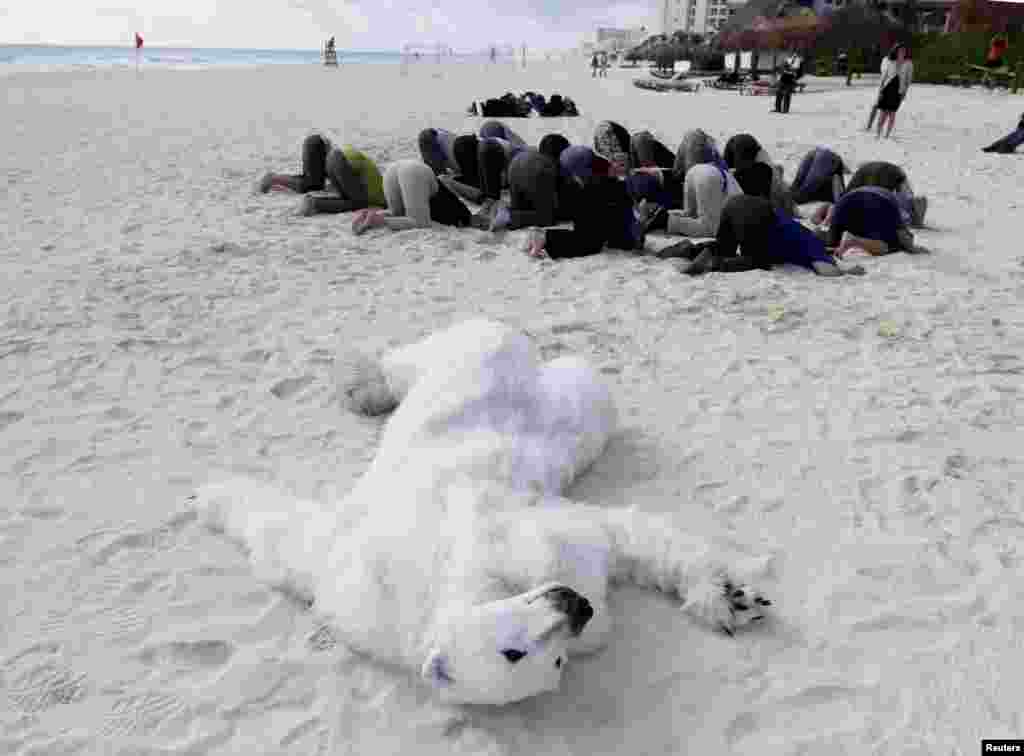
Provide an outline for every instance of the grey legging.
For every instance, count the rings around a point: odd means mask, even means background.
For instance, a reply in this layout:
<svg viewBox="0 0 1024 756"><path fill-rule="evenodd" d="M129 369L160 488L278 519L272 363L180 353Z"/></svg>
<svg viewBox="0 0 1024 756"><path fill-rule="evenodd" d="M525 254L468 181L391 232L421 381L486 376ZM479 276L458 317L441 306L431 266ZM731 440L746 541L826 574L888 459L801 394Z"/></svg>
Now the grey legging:
<svg viewBox="0 0 1024 756"><path fill-rule="evenodd" d="M389 215L386 220L387 227L393 230L401 230L431 226L430 200L438 190L438 182L431 168L421 161L410 159L403 159L389 165L383 177L383 187L388 207Z"/></svg>
<svg viewBox="0 0 1024 756"><path fill-rule="evenodd" d="M692 166L686 173L683 192L683 210L670 210L666 229L668 233L692 237L714 237L717 233L723 207L729 197L742 194L741 189L732 175L715 165L703 163Z"/></svg>

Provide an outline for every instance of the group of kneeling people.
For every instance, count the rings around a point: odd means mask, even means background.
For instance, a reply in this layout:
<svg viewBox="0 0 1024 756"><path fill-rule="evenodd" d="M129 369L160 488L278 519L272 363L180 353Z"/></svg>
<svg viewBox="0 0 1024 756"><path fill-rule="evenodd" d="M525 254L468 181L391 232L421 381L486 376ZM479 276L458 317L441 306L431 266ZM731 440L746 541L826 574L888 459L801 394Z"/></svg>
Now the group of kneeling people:
<svg viewBox="0 0 1024 756"><path fill-rule="evenodd" d="M698 128L685 134L675 154L648 132L629 133L622 125L606 120L596 127L593 147L572 144L561 134L547 134L534 149L500 121L486 121L476 134L457 135L443 129L425 128L418 137L421 160L403 159L390 164L382 175L371 158L352 146L334 146L320 133L307 137L303 145L301 175L267 173L257 185L260 192L281 188L305 194L299 211L305 215L358 211L351 226L356 235L376 227L400 230L430 226L432 222L494 231L533 227L524 251L534 258L555 259L589 256L608 248L645 251L647 234L655 230L685 238L650 254L677 259L678 270L691 274L768 269L777 264L795 264L827 276L864 273L862 266L841 266L838 261L851 251L879 255L899 251L922 252L908 227L923 225L927 199L915 196L903 168L888 162L863 163L847 183L848 168L840 156L826 147L816 147L803 158L790 185L753 135L739 134L731 138L720 152L714 139ZM800 222L799 204L809 213L810 227ZM544 228L570 221L573 229ZM463 200L481 205L474 214Z"/></svg>

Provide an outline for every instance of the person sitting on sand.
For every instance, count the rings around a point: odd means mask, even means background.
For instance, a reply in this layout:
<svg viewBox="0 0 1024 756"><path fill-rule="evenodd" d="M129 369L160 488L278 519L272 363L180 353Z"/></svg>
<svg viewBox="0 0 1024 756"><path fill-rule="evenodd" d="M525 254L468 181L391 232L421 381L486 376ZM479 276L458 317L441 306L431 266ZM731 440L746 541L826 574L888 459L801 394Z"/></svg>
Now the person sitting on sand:
<svg viewBox="0 0 1024 756"><path fill-rule="evenodd" d="M629 133L622 125L612 121L603 121L596 124L594 136L594 151L608 160L612 167L612 175L623 177L629 174L633 166L631 154L631 141Z"/></svg>
<svg viewBox="0 0 1024 756"><path fill-rule="evenodd" d="M693 246L693 260L679 260L677 269L690 275L699 275L709 272L738 272L759 269L769 269L775 265L790 264L805 267L822 276L838 276L846 274L863 274L863 267L841 268L816 235L797 221L778 212L770 200L758 196L738 195L729 199L725 204L715 240L712 244ZM692 253L680 256L690 257Z"/></svg>
<svg viewBox="0 0 1024 756"><path fill-rule="evenodd" d="M905 171L897 165L884 161L872 161L860 165L849 182L848 191L867 186L874 186L886 189L893 193L900 207L904 223L914 227L922 227L929 202L926 197L915 195Z"/></svg>
<svg viewBox="0 0 1024 756"><path fill-rule="evenodd" d="M470 212L457 196L441 183L427 164L416 159L403 159L389 165L383 177L383 187L387 202L387 211L370 207L357 213L352 225L353 234L359 235L372 228L384 226L394 231L429 227L432 221L458 227L467 226L470 222Z"/></svg>
<svg viewBox="0 0 1024 756"><path fill-rule="evenodd" d="M836 203L845 191L844 176L849 170L840 156L829 148L817 146L804 155L800 163L790 188L794 201L800 205L816 202Z"/></svg>
<svg viewBox="0 0 1024 756"><path fill-rule="evenodd" d="M928 251L915 245L913 235L907 226L898 201L894 193L879 186L862 186L846 192L837 203L828 209L824 220L828 227L826 238L828 246L835 248L837 256L841 257L846 252L858 250L871 255L883 255L902 250L914 254Z"/></svg>
<svg viewBox="0 0 1024 756"><path fill-rule="evenodd" d="M560 155L560 169L580 186L579 196L571 208L573 229L536 229L530 234L524 251L531 257L541 259L558 259L595 255L607 247L628 250L643 250L644 236L623 181L610 175L614 170L610 161L584 146L571 146Z"/></svg>
<svg viewBox="0 0 1024 756"><path fill-rule="evenodd" d="M1010 154L1014 152L1022 144L1024 144L1024 114L1022 114L1016 129L1006 136L994 142L989 146L982 148L983 152L993 153Z"/></svg>
<svg viewBox="0 0 1024 756"><path fill-rule="evenodd" d="M362 152L350 146L335 149L329 140L321 134L312 134L304 140L302 148L302 174L294 175L269 172L264 175L256 187L261 194L276 189L290 190L304 195L298 211L306 216L322 213L342 213L373 206L382 208L386 206L382 177L375 163ZM326 195L313 195L309 192L322 192L329 181L332 191Z"/></svg>

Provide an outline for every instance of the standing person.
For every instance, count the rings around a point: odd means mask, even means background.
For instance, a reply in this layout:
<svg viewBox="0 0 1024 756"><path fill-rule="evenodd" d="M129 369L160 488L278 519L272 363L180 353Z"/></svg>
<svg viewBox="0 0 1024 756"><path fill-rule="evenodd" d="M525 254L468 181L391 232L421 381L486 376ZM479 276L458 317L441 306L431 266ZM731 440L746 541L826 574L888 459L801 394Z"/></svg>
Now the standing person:
<svg viewBox="0 0 1024 756"><path fill-rule="evenodd" d="M592 57L591 65L592 67L592 77L597 77L599 64L597 53L595 52Z"/></svg>
<svg viewBox="0 0 1024 756"><path fill-rule="evenodd" d="M773 112L780 113L788 113L793 93L796 87L796 73L787 61L783 66L778 78L776 93L775 107Z"/></svg>
<svg viewBox="0 0 1024 756"><path fill-rule="evenodd" d="M899 43L890 53L888 65L880 83L878 103L877 107L880 114L878 120L876 138L881 138L883 129L886 128L886 138L890 136L894 125L896 112L905 98L913 77L913 65L909 58L907 47Z"/></svg>

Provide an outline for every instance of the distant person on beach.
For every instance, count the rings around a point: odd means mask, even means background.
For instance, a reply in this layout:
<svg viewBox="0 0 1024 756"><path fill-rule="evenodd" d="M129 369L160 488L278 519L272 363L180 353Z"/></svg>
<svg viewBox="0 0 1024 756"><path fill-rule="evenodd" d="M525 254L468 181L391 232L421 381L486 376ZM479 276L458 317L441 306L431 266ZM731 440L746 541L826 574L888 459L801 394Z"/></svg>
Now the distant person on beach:
<svg viewBox="0 0 1024 756"><path fill-rule="evenodd" d="M840 156L829 148L817 147L805 154L800 163L790 188L795 202L800 205L815 202L824 202L833 204L839 200L845 190L844 176L849 170Z"/></svg>
<svg viewBox="0 0 1024 756"><path fill-rule="evenodd" d="M584 146L571 146L560 154L560 168L577 183L580 192L571 209L573 230L557 229L535 230L529 236L524 251L531 257L541 259L558 259L580 257L597 254L607 247L625 250L641 250L644 245L644 236L624 182L611 175L612 169L610 161Z"/></svg>
<svg viewBox="0 0 1024 756"><path fill-rule="evenodd" d="M776 97L773 112L785 114L789 113L792 96L796 88L797 76L796 72L791 68L788 62L783 64L779 74L776 89Z"/></svg>
<svg viewBox="0 0 1024 756"><path fill-rule="evenodd" d="M900 206L901 214L905 223L910 226L919 227L923 226L928 204L927 197L915 196L906 172L900 166L884 161L871 161L861 165L853 175L848 186L849 191L868 186L880 187L891 192Z"/></svg>
<svg viewBox="0 0 1024 756"><path fill-rule="evenodd" d="M327 138L319 134L312 134L304 140L302 148L302 173L297 175L267 172L256 186L259 193L266 193L274 189L285 189L304 195L298 211L307 216L322 213L342 213L373 206L382 208L386 205L382 176L374 161L351 145L336 149ZM327 194L312 195L311 192L323 192L328 182L332 191Z"/></svg>
<svg viewBox="0 0 1024 756"><path fill-rule="evenodd" d="M891 51L888 57L888 63L884 65L879 87L879 92L876 106L879 114L876 137L880 139L884 128L887 139L891 134L895 120L896 113L906 96L913 78L913 63L909 58L907 46L898 43ZM868 129L870 131L870 119Z"/></svg>
<svg viewBox="0 0 1024 756"><path fill-rule="evenodd" d="M598 73L599 65L599 61L596 52L592 57L591 65L592 67L592 77L597 77Z"/></svg>
<svg viewBox="0 0 1024 756"><path fill-rule="evenodd" d="M352 224L352 230L355 235L360 235L371 228L384 227L394 231L430 227L432 221L445 225L464 227L470 224L470 211L459 198L440 182L426 163L412 159L403 159L390 164L385 172L383 179L384 192L387 202L387 211L370 207L357 213Z"/></svg>
<svg viewBox="0 0 1024 756"><path fill-rule="evenodd" d="M1006 136L994 142L986 147L982 148L983 152L1007 154L1013 153L1022 144L1024 144L1024 114L1022 114L1016 129Z"/></svg>
<svg viewBox="0 0 1024 756"><path fill-rule="evenodd" d="M797 221L779 214L768 199L747 195L737 195L729 199L724 206L714 244L692 245L693 252L681 256L686 257L696 253L691 261L679 261L677 269L690 275L699 275L710 272L739 272L760 269L767 270L776 265L791 264L807 268L822 276L835 276L864 273L863 267L840 268L821 240Z"/></svg>
<svg viewBox="0 0 1024 756"><path fill-rule="evenodd" d="M986 67L995 69L1004 67L1005 63L1005 56L1008 49L1008 42L1007 37L1003 34L996 34L991 41L984 65Z"/></svg>

